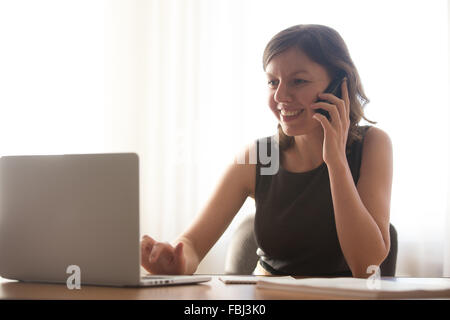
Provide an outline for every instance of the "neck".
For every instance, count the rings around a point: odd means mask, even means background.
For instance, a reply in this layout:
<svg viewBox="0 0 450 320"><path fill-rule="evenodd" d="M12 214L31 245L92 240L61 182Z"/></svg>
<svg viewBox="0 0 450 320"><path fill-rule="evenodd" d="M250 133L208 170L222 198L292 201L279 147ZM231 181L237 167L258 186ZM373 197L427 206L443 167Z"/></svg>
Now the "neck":
<svg viewBox="0 0 450 320"><path fill-rule="evenodd" d="M323 142L324 136L322 126L318 126L314 131L303 135L295 136L295 143L293 147L293 151L296 156L304 162L314 166L320 165L323 161Z"/></svg>

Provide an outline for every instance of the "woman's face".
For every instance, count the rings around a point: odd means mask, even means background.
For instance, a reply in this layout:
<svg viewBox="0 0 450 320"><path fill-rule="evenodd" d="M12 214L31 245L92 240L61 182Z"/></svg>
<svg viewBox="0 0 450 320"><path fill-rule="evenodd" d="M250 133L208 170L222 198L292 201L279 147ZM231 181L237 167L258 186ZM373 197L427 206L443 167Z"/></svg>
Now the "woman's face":
<svg viewBox="0 0 450 320"><path fill-rule="evenodd" d="M268 80L268 102L270 108L277 118L285 134L289 136L303 135L311 132L321 127L320 123L312 117L315 111L310 107L318 98L318 94L324 91L331 80L325 68L309 59L306 54L296 48L291 48L273 57L266 67L266 72Z"/></svg>

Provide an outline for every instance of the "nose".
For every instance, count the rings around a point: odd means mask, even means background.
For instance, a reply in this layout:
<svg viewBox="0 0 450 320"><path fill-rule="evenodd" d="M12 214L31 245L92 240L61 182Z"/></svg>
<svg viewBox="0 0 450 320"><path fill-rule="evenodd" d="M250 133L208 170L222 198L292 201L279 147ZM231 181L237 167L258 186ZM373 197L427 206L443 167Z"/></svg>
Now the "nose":
<svg viewBox="0 0 450 320"><path fill-rule="evenodd" d="M292 100L290 93L287 86L282 82L280 82L274 94L274 100L278 103L282 103L291 102Z"/></svg>

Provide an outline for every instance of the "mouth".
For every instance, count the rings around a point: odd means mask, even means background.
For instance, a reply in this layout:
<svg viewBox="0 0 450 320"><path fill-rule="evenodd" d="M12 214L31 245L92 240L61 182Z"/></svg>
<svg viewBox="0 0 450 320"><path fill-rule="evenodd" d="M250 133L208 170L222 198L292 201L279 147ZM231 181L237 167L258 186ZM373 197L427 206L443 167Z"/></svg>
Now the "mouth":
<svg viewBox="0 0 450 320"><path fill-rule="evenodd" d="M304 113L305 109L293 110L289 111L282 109L280 110L279 108L279 112L282 120L285 122L291 121L299 117Z"/></svg>
<svg viewBox="0 0 450 320"><path fill-rule="evenodd" d="M288 111L283 109L281 110L280 111L281 115L286 116L293 116L301 114L304 110L305 109L296 110L292 111Z"/></svg>

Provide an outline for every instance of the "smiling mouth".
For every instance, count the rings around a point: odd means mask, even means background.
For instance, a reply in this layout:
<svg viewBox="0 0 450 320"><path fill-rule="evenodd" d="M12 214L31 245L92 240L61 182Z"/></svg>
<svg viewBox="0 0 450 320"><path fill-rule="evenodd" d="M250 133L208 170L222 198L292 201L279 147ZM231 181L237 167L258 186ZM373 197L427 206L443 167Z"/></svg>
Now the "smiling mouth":
<svg viewBox="0 0 450 320"><path fill-rule="evenodd" d="M286 117L290 117L299 115L304 112L305 109L300 109L302 110L289 111L283 110L279 110L282 116Z"/></svg>

